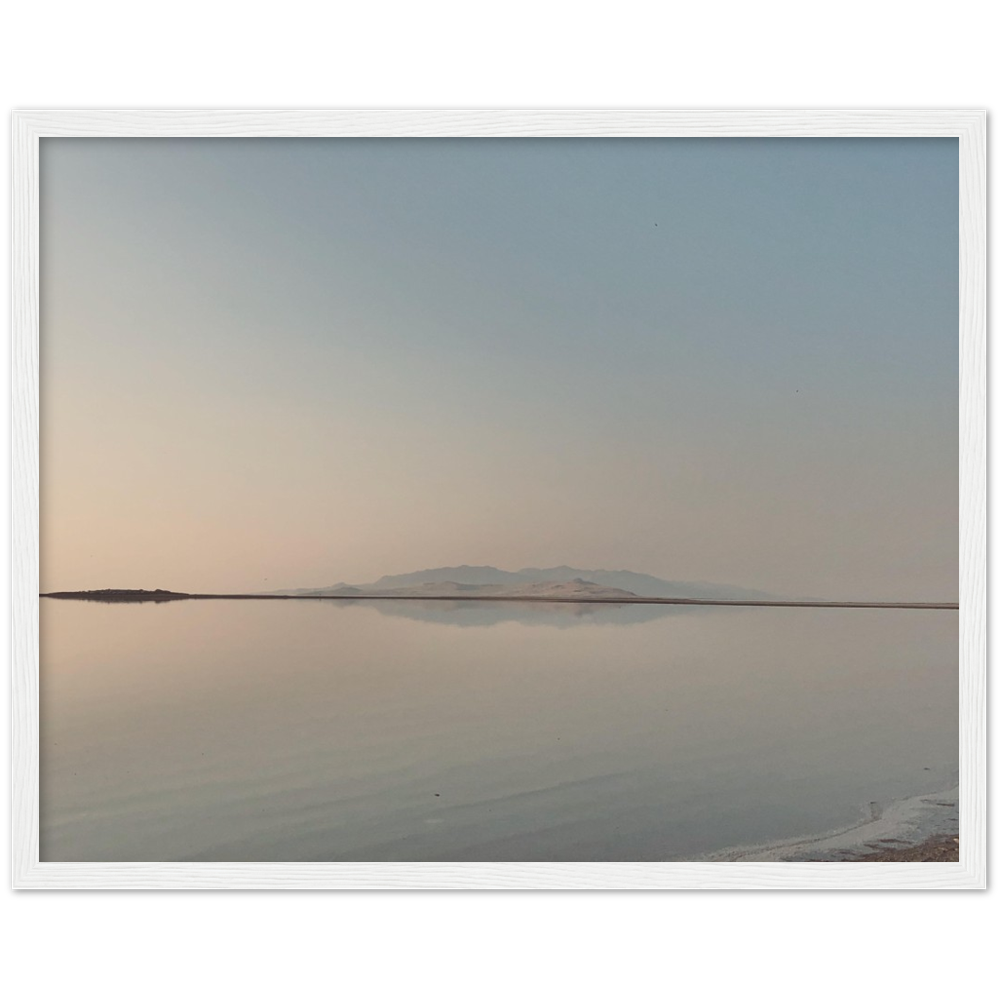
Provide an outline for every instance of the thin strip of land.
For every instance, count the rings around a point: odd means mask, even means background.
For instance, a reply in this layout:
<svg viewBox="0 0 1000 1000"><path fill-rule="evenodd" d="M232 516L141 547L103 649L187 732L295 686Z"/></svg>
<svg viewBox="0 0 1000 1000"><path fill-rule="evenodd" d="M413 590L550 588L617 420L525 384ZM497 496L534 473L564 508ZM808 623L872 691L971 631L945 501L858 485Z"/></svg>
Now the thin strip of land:
<svg viewBox="0 0 1000 1000"><path fill-rule="evenodd" d="M928 602L861 602L839 601L739 600L691 598L657 598L636 596L618 598L542 596L462 595L382 595L374 594L328 595L220 594L207 594L166 591L118 590L55 592L40 594L41 597L109 602L127 602L189 600L340 601L403 601L543 603L625 605L629 604L654 605L809 608L943 610L958 610L958 603Z"/></svg>

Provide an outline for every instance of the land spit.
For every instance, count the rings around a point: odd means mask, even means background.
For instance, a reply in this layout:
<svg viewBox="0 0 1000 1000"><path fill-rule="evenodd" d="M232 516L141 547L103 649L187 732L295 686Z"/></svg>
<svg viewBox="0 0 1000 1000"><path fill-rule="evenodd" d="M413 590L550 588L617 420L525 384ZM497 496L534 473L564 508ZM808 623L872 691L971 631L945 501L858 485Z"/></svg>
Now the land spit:
<svg viewBox="0 0 1000 1000"><path fill-rule="evenodd" d="M612 598L587 597L475 595L390 595L368 594L322 595L229 594L206 594L165 591L121 590L42 593L40 597L111 602L127 602L189 600L264 600L273 601L294 600L355 602L360 601L404 601L553 603L576 604L601 604L619 606L628 604L655 605L808 608L945 610L958 610L958 603L909 602L879 602L752 600L736 600L689 598L618 597Z"/></svg>

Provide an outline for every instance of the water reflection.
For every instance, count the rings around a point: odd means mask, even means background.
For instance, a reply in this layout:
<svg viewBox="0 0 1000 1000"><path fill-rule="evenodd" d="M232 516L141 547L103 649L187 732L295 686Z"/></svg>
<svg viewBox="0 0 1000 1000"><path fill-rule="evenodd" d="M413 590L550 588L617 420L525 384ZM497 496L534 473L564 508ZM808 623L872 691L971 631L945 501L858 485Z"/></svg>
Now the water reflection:
<svg viewBox="0 0 1000 1000"><path fill-rule="evenodd" d="M337 608L358 605L372 608L382 615L455 627L486 627L509 622L532 626L568 628L584 625L628 626L650 622L661 618L729 610L679 605L664 605L532 602L432 601L351 600L322 602L327 606Z"/></svg>
<svg viewBox="0 0 1000 1000"><path fill-rule="evenodd" d="M437 602L192 600L127 605L78 601L42 601L40 846L42 861L676 861L741 844L820 833L870 814L870 803L950 789L958 758L957 615L952 612Z"/></svg>
<svg viewBox="0 0 1000 1000"><path fill-rule="evenodd" d="M280 598L281 602L292 601L319 605L336 610L357 606L369 607L383 615L458 627L483 627L507 622L561 628L583 625L635 625L667 617L730 611L735 609L709 606L654 604L521 601L450 600L425 600ZM104 604L129 605L158 604L192 599L188 595L164 591L146 592L107 592L95 591L69 594L51 594L49 598ZM250 600L244 597L231 600Z"/></svg>

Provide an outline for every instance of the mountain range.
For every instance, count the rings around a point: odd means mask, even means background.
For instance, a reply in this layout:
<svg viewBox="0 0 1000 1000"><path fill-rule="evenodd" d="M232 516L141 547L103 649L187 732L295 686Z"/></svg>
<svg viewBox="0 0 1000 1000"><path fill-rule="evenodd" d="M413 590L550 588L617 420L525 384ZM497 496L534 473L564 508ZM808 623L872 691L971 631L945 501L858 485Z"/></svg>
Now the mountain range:
<svg viewBox="0 0 1000 1000"><path fill-rule="evenodd" d="M405 574L384 576L370 584L354 585L339 583L325 587L275 591L276 594L310 596L363 596L438 597L446 596L505 597L547 597L621 599L640 597L747 600L759 600L774 597L766 592L731 585L666 580L646 574L623 570L583 569L563 565L549 568L527 568L516 571L507 571L491 566L438 567Z"/></svg>

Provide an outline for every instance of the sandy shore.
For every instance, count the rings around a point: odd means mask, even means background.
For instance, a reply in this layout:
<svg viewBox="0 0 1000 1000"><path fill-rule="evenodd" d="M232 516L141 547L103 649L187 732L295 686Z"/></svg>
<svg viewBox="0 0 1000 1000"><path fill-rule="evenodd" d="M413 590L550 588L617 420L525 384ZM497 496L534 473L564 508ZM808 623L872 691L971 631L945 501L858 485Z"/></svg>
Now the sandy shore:
<svg viewBox="0 0 1000 1000"><path fill-rule="evenodd" d="M725 850L696 860L742 862L804 862L833 861L871 862L958 861L958 786L940 793L921 795L887 804L870 803L867 816L852 826L807 838L792 839Z"/></svg>
<svg viewBox="0 0 1000 1000"><path fill-rule="evenodd" d="M865 853L857 853L841 860L873 862L959 862L959 838L948 835L938 835L913 846L885 847Z"/></svg>

